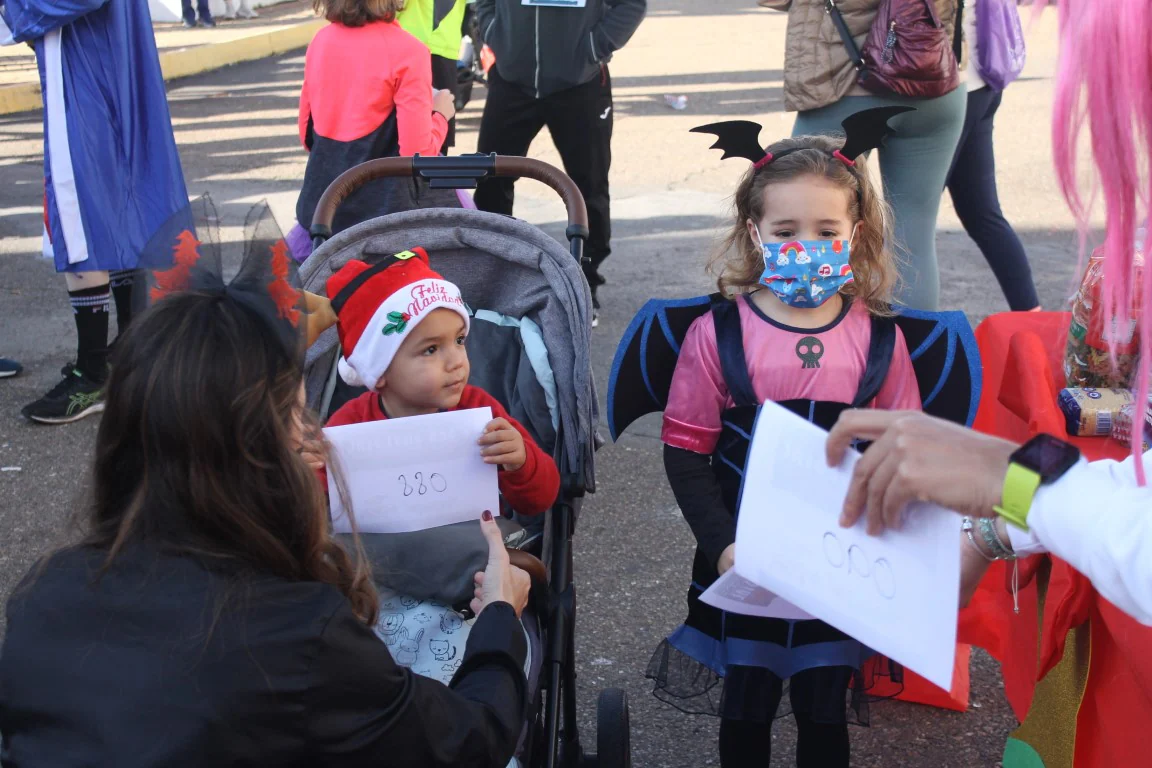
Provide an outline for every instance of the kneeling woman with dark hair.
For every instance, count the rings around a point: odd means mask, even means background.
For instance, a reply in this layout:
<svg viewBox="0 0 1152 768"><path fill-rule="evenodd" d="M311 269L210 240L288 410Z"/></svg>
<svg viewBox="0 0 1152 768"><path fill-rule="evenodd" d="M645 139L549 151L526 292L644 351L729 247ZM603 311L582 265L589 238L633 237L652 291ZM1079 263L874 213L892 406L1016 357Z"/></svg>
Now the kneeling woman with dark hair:
<svg viewBox="0 0 1152 768"><path fill-rule="evenodd" d="M136 322L117 345L96 450L94 493L82 541L49 556L28 574L7 605L7 633L0 659L0 761L9 768L40 766L506 766L520 734L525 710L524 639L516 617L528 598L527 575L509 565L498 533L473 606L480 614L451 688L398 667L373 630L378 602L368 570L356 552L348 553L330 536L324 491L297 451L305 421L299 339L276 310L224 288L166 297Z"/></svg>

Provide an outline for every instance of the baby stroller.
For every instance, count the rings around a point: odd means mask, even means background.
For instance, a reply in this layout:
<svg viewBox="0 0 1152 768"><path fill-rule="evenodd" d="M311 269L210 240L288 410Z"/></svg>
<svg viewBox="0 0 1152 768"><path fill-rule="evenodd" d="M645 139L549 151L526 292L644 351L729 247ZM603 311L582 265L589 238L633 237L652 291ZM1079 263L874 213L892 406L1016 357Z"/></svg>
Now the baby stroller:
<svg viewBox="0 0 1152 768"><path fill-rule="evenodd" d="M573 180L555 168L533 159L490 156L389 158L367 162L339 176L319 200L311 230L315 249L299 271L304 289L322 294L327 278L350 260L375 261L418 245L428 252L433 268L459 286L474 318L468 341L472 384L480 386L503 404L556 460L561 476L561 494L550 512L525 522L512 559L534 578L529 612L538 623L539 655L544 661L518 757L522 765L544 768L625 767L630 765L629 710L624 691L605 689L598 698L597 754L584 753L577 729L574 644L575 588L572 582L572 538L583 495L595 490L594 457L598 411L589 360L591 297L579 263L587 230L587 211ZM513 218L468 209L425 209L402 212L369 220L331 236L331 222L342 200L365 183L385 177L424 177L433 188L469 188L485 176L528 177L549 185L561 195L567 208L569 250L536 228ZM333 327L320 336L308 350L305 371L309 404L324 422L339 405L363 391L348 387L336 374L340 347Z"/></svg>

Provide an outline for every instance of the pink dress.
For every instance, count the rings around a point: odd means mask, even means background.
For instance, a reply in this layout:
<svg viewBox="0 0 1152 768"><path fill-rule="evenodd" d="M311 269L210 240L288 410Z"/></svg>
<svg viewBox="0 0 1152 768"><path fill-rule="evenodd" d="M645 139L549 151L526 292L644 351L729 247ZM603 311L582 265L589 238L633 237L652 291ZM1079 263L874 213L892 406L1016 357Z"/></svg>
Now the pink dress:
<svg viewBox="0 0 1152 768"><path fill-rule="evenodd" d="M863 376L871 334L871 318L863 304L847 303L839 318L823 328L799 329L782 325L765 316L752 302L740 299L739 310L747 363L752 384L759 401L813 400L851 403ZM703 454L713 454L721 428L721 412L734 405L721 370L712 313L705 313L693 323L684 339L663 419L662 439L665 444ZM897 327L892 363L884 384L871 406L888 410L921 409L921 398L904 336Z"/></svg>

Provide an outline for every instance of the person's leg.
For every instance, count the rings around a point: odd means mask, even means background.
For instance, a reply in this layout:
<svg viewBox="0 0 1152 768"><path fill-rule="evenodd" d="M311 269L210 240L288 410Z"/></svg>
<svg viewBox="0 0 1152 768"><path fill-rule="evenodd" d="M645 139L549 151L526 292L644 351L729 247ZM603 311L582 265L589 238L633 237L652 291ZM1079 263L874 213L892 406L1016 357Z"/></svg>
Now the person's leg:
<svg viewBox="0 0 1152 768"><path fill-rule="evenodd" d="M205 26L213 26L216 25L212 16L209 4L209 0L197 0L197 11L199 18L201 24Z"/></svg>
<svg viewBox="0 0 1152 768"><path fill-rule="evenodd" d="M972 91L967 94L967 103L964 122L954 155L949 170L946 185L950 182L958 161L971 137L974 126L980 119L988 93L991 89L985 88L976 91Z"/></svg>
<svg viewBox="0 0 1152 768"><path fill-rule="evenodd" d="M194 9L192 0L181 0L182 17L185 25L188 26L194 26L196 22L196 14Z"/></svg>
<svg viewBox="0 0 1152 768"><path fill-rule="evenodd" d="M448 90L456 99L458 88L457 60L435 55L431 55L432 77L432 86L439 90ZM442 153L447 154L449 148L454 146L456 120L454 116L449 122L449 126L445 141L442 147Z"/></svg>
<svg viewBox="0 0 1152 768"><path fill-rule="evenodd" d="M771 749L770 726L759 722L730 719L722 719L719 730L719 755L721 768L767 768L771 763Z"/></svg>
<svg viewBox="0 0 1152 768"><path fill-rule="evenodd" d="M1040 304L1026 252L1019 238L1001 211L996 181L993 136L994 117L1003 95L989 87L969 94L969 116L966 122L974 122L973 128L967 139L958 149L956 162L948 186L957 214L968 234L980 249L999 283L1012 311L1027 311L1036 309Z"/></svg>
<svg viewBox="0 0 1152 768"><path fill-rule="evenodd" d="M894 213L894 249L901 262L902 285L899 298L904 304L917 309L936 310L938 302L939 281L935 244L936 217L946 178L962 128L966 106L966 90L962 87L937 99L906 99L897 97L861 96L846 97L827 107L798 114L792 135L844 132L841 126L843 119L859 111L877 106L904 105L915 107L916 111L897 116L890 121L896 131L878 153L886 198Z"/></svg>
<svg viewBox="0 0 1152 768"><path fill-rule="evenodd" d="M894 249L901 262L902 285L899 290L899 300L910 308L933 311L938 309L940 284L936 248L936 223L944 186L963 125L966 106L966 90L962 87L942 97L917 102L917 112L901 115L893 121L904 119L899 129L879 151L880 167L886 198L893 211Z"/></svg>
<svg viewBox="0 0 1152 768"><path fill-rule="evenodd" d="M758 719L748 720L724 717L721 721L719 732L719 753L721 768L767 768L771 763L771 722L764 723ZM770 680L762 690L765 707L764 711L770 715L778 709L783 693L783 682L773 674L770 678L756 676L760 680ZM741 695L760 694L746 689Z"/></svg>
<svg viewBox="0 0 1152 768"><path fill-rule="evenodd" d="M588 83L549 96L545 101L545 118L566 172L578 186L586 202L589 219L589 234L584 255L590 260L582 266L595 297L596 288L605 282L598 268L609 255L611 232L609 174L611 162L611 141L613 126L611 80L607 68L603 66L601 75Z"/></svg>
<svg viewBox="0 0 1152 768"><path fill-rule="evenodd" d="M77 331L77 360L62 369L63 379L55 387L38 400L24 407L21 413L28 419L42 423L53 424L68 423L103 410L103 383L107 375L107 349L110 299L109 276L107 272L85 272L81 273L66 273L65 277Z"/></svg>
<svg viewBox="0 0 1152 768"><path fill-rule="evenodd" d="M850 761L850 743L846 713L846 696L853 672L852 667L819 667L800 672L789 680L789 694L798 731L796 765L800 768L848 768Z"/></svg>
<svg viewBox="0 0 1152 768"><path fill-rule="evenodd" d="M130 324L134 316L142 311L147 304L146 270L121 270L109 272L109 282L116 309L118 335L124 333Z"/></svg>
<svg viewBox="0 0 1152 768"><path fill-rule="evenodd" d="M489 72L487 95L478 138L478 152L484 154L495 152L500 155L525 156L533 140L544 124L539 102L531 95L500 77L494 66ZM482 210L509 215L513 213L514 187L512 179L484 179L478 183L474 198L477 207Z"/></svg>
<svg viewBox="0 0 1152 768"><path fill-rule="evenodd" d="M110 277L108 272L65 273L70 303L73 310L77 333L76 368L93 381L103 381L106 372L110 303Z"/></svg>

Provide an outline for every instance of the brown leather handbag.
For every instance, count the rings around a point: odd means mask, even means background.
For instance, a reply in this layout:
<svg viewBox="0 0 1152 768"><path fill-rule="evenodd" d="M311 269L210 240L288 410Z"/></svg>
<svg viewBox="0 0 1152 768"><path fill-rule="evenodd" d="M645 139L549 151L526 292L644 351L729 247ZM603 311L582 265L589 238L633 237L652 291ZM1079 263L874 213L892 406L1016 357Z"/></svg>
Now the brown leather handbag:
<svg viewBox="0 0 1152 768"><path fill-rule="evenodd" d="M881 0L876 16L862 48L858 48L834 0L825 0L825 6L844 43L858 73L858 83L864 88L875 93L892 94L913 98L935 98L949 93L959 86L959 68L953 46L932 0Z"/></svg>

